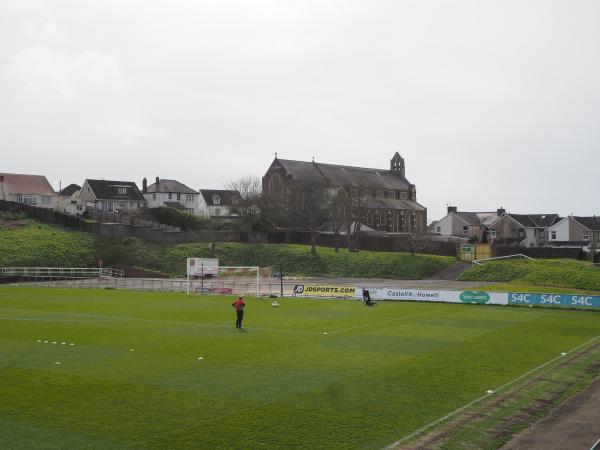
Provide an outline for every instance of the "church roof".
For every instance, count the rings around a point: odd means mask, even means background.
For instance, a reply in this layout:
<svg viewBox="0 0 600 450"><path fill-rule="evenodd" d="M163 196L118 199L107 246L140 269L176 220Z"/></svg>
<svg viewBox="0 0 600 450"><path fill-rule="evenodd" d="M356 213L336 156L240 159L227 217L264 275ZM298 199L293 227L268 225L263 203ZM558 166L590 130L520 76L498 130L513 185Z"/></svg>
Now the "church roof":
<svg viewBox="0 0 600 450"><path fill-rule="evenodd" d="M377 189L402 190L408 190L411 184L404 178L388 170L347 166L309 162L291 160L277 159L286 172L296 179L320 181L328 181L330 185L337 186L362 186Z"/></svg>

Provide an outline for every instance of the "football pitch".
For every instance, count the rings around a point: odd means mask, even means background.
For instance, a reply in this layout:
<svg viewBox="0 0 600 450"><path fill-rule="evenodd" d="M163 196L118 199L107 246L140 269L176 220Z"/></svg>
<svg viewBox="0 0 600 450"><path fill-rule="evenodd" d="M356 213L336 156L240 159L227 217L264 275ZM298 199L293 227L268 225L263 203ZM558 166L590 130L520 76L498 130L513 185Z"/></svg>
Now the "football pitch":
<svg viewBox="0 0 600 450"><path fill-rule="evenodd" d="M0 441L5 448L382 448L439 418L569 350L600 335L600 313L532 308L403 302L382 302L370 308L357 301L281 299L279 308L272 308L270 299L248 298L243 330L234 329L233 297L92 290L0 287Z"/></svg>

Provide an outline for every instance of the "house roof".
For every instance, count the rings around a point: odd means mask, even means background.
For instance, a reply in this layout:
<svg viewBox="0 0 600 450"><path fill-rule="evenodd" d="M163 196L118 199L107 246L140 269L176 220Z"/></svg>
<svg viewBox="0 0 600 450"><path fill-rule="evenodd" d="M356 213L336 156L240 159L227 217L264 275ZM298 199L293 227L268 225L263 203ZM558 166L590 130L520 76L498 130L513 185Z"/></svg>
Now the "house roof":
<svg viewBox="0 0 600 450"><path fill-rule="evenodd" d="M4 192L8 194L23 194L46 195L56 195L56 193L44 175L39 175L14 174L10 173L0 173L0 177L3 177L4 187Z"/></svg>
<svg viewBox="0 0 600 450"><path fill-rule="evenodd" d="M203 197L207 205L210 206L216 205L213 200L214 196L218 196L220 198L220 202L217 206L224 206L233 205L233 198L239 198L239 192L232 190L215 190L201 189L199 192Z"/></svg>
<svg viewBox="0 0 600 450"><path fill-rule="evenodd" d="M164 204L167 207L176 209L181 210L187 210L184 205L183 206L180 202L174 201L165 201Z"/></svg>
<svg viewBox="0 0 600 450"><path fill-rule="evenodd" d="M575 220L585 227L591 230L600 230L600 216L583 217L579 216L573 216L574 221Z"/></svg>
<svg viewBox="0 0 600 450"><path fill-rule="evenodd" d="M75 184L71 184L59 191L58 195L65 197L70 197L76 192L82 188L79 185Z"/></svg>
<svg viewBox="0 0 600 450"><path fill-rule="evenodd" d="M497 212L472 212L456 211L449 214L453 214L463 221L469 225L481 225L488 226L498 218Z"/></svg>
<svg viewBox="0 0 600 450"><path fill-rule="evenodd" d="M87 179L86 181L94 193L97 199L102 200L125 200L145 202L145 199L134 182L124 181L102 180L97 180ZM118 191L118 188L126 188L126 193L121 195Z"/></svg>
<svg viewBox="0 0 600 450"><path fill-rule="evenodd" d="M530 215L522 214L509 214L504 215L512 218L516 221L526 227L531 228L547 228L553 225L558 222L560 218L558 214L528 214Z"/></svg>
<svg viewBox="0 0 600 450"><path fill-rule="evenodd" d="M147 191L149 193L175 193L194 194L198 194L198 192L179 182L175 180L163 179L159 179L157 184L156 182L148 186Z"/></svg>
<svg viewBox="0 0 600 450"><path fill-rule="evenodd" d="M311 181L327 181L333 186L362 186L377 189L400 190L408 190L410 187L410 182L406 179L388 170L347 166L280 159L276 159L281 165L293 178Z"/></svg>

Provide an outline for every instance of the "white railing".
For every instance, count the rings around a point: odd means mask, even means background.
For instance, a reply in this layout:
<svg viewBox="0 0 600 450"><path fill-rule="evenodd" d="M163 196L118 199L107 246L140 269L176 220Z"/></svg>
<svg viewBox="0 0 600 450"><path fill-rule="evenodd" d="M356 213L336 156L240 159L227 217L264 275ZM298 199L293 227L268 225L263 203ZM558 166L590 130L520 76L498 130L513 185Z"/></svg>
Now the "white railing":
<svg viewBox="0 0 600 450"><path fill-rule="evenodd" d="M118 278L123 277L124 271L119 269L107 268L68 268L46 267L4 267L0 269L0 275L10 277L24 277L47 278L96 278L103 277Z"/></svg>
<svg viewBox="0 0 600 450"><path fill-rule="evenodd" d="M474 260L471 262L474 264L483 265L480 263L488 261L505 259L512 258L521 258L530 260L534 260L534 258L532 258L523 254L514 254L516 255L512 255L497 257Z"/></svg>

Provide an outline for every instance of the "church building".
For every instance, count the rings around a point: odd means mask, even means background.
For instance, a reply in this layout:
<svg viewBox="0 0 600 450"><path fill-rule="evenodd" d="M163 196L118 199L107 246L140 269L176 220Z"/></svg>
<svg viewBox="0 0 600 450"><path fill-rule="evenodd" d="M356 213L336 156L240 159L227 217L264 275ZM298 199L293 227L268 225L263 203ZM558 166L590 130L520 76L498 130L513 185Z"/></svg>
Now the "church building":
<svg viewBox="0 0 600 450"><path fill-rule="evenodd" d="M343 189L356 205L361 205L363 219L362 223L372 229L389 232L426 233L427 209L417 202L416 186L407 180L405 173L405 163L403 158L396 152L390 162L390 170L376 169L299 161L275 158L262 179L263 192L273 195L289 198L293 190L294 181L315 182L326 186L330 189Z"/></svg>

